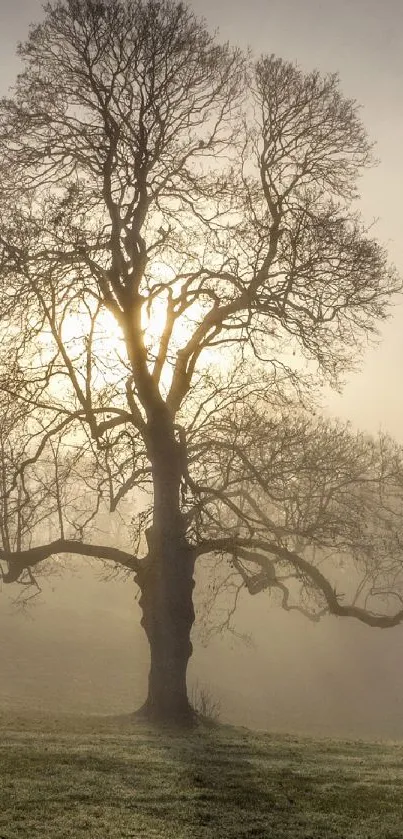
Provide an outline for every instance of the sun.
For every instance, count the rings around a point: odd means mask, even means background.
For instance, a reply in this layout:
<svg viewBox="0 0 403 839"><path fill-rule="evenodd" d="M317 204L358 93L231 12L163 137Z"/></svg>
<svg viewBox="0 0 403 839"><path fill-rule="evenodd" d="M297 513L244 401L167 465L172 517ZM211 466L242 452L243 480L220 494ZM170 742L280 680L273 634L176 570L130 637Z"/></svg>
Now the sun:
<svg viewBox="0 0 403 839"><path fill-rule="evenodd" d="M91 386L97 391L118 381L122 382L131 372L122 328L117 319L100 301L72 298L52 326L46 325L39 337L39 352L42 362L48 363L57 352L61 355L65 354L82 384L90 378ZM179 311L181 288L175 270L160 260L150 264L147 286L142 293L143 300L141 324L143 339L147 354L149 370L152 374L159 353L171 302L175 307L175 316L168 343L164 350L164 362L159 373L159 382L164 392L169 389L178 352L184 347L203 317L202 306L194 300L185 311ZM216 352L211 348L204 353L202 364L211 365L217 363ZM221 351L218 362L221 366L224 362Z"/></svg>

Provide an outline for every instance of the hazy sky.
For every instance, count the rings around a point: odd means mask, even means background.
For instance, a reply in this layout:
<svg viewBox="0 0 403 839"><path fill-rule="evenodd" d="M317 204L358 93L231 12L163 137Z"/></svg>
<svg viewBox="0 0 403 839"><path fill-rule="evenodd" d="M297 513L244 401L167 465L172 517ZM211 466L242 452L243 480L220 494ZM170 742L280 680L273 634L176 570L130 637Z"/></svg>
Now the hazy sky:
<svg viewBox="0 0 403 839"><path fill-rule="evenodd" d="M251 47L256 52L274 53L297 62L305 69L316 67L324 71L339 71L344 92L362 103L362 116L372 138L377 140L377 154L381 161L379 167L366 175L362 183L362 209L368 222L377 219L376 233L387 245L392 259L403 272L403 248L401 194L403 187L403 0L323 0L225 0L193 0L192 4L197 13L203 15L213 28L218 27L223 38ZM382 346L368 351L360 373L351 378L341 397L330 395L329 402L331 409L369 430L388 429L403 442L403 305L396 309L393 319L384 329ZM15 56L15 42L25 36L29 22L37 20L41 13L41 3L36 0L0 0L1 16L0 55L1 85L4 91L12 81L18 66Z"/></svg>

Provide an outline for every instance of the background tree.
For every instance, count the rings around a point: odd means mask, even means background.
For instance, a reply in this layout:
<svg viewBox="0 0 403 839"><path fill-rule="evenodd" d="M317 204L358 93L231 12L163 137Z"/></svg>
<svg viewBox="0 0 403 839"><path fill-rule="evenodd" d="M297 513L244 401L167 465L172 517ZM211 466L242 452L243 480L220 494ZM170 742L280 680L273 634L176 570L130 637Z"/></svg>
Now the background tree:
<svg viewBox="0 0 403 839"><path fill-rule="evenodd" d="M124 0L65 0L46 6L44 20L18 50L24 65L12 97L0 103L0 138L2 161L0 224L2 341L1 388L5 415L16 414L2 437L4 472L2 488L4 582L32 581L46 559L72 554L97 557L133 572L141 591L142 622L152 650L146 713L152 718L190 720L185 671L191 651L193 572L198 556L222 556L252 592L262 588L279 589L284 608L300 607L315 617L328 610L382 626L399 622L401 614L379 616L368 601L343 606L332 584L334 569L346 555L361 575L358 594L399 594L400 453L388 441L372 442L314 421L300 407L314 381L336 381L386 312L399 283L382 249L370 236L353 207L357 176L371 161L371 149L354 103L342 98L336 76L305 75L292 65L270 56L253 63L227 45L219 45L184 5L168 2ZM112 512L130 503L138 506L119 547L108 537L95 538L107 505ZM318 568L317 549L326 553L326 563Z"/></svg>

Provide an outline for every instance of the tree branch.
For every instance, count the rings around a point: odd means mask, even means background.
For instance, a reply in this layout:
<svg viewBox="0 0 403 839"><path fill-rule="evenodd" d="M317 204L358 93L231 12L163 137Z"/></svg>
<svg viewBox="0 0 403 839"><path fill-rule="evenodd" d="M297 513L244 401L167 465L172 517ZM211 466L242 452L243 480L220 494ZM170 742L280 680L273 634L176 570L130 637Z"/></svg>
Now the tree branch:
<svg viewBox="0 0 403 839"><path fill-rule="evenodd" d="M224 552L232 555L236 553L237 547L249 549L251 551L255 549L265 552L280 559L285 560L306 576L325 600L330 614L340 617L352 617L369 626L381 628L390 628L398 625L403 622L403 608L391 616L385 615L380 615L354 605L342 605L339 601L338 596L330 582L321 571L295 552L288 549L261 539L256 540L240 539L236 538L222 538L207 540L196 547L195 552L196 556L217 552Z"/></svg>
<svg viewBox="0 0 403 839"><path fill-rule="evenodd" d="M110 546L89 544L74 540L62 539L60 538L49 543L18 552L8 552L0 549L0 559L8 563L9 569L7 573L2 572L2 579L4 583L9 584L17 581L24 570L31 569L43 561L56 554L71 554L79 556L85 556L108 561L122 566L134 572L138 572L144 568L145 560L141 560L127 552Z"/></svg>

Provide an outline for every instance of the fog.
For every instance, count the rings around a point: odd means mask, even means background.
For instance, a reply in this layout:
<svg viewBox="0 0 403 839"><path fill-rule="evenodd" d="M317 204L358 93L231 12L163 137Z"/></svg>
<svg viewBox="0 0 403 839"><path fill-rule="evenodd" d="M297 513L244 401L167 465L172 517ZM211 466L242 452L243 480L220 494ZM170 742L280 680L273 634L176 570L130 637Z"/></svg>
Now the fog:
<svg viewBox="0 0 403 839"><path fill-rule="evenodd" d="M402 628L382 631L358 625L349 619L326 618L319 624L312 624L302 616L286 614L264 592L253 598L247 595L241 601L235 624L238 633L252 633L251 643L247 644L228 634L214 638L204 647L197 629L194 633L194 651L189 674L189 685L198 683L221 703L221 721L262 729L367 738L403 739L403 707ZM0 706L3 710L105 714L129 713L140 705L145 696L148 665L148 648L139 623L140 611L135 599L136 587L132 580L100 582L84 566L73 575L66 573L64 577L44 584L44 592L25 613L11 605L7 591L0 595L1 667Z"/></svg>
<svg viewBox="0 0 403 839"><path fill-rule="evenodd" d="M228 635L216 637L205 647L196 628L189 680L206 686L221 703L221 720L258 728L360 737L403 738L403 628L383 631L362 626L349 619L326 618L314 625L301 616L283 613L264 592L252 599L244 595L236 619L237 632L252 634L250 646ZM149 651L139 623L140 613L132 581L101 583L84 567L74 575L53 578L44 585L44 593L24 612L11 605L11 592L0 590L0 709L62 711L109 714L131 712L145 697ZM293 0L253 1L248 4L230 4L196 0L191 4L229 39L297 61L304 67L340 72L343 91L363 103L363 119L377 143L381 165L368 174L362 184L364 217L379 220L375 229L398 265L403 261L401 232L402 124L401 95L402 55L402 3L389 0L381 5L373 0L337 3ZM402 440L403 391L401 387L402 313L399 309L383 333L383 345L368 352L361 372L350 379L342 395L327 394L328 412L348 418L367 430L376 431L381 426ZM40 15L40 4L31 0L2 5L2 87L11 84L19 63L14 57L14 42L24 37L29 21Z"/></svg>

